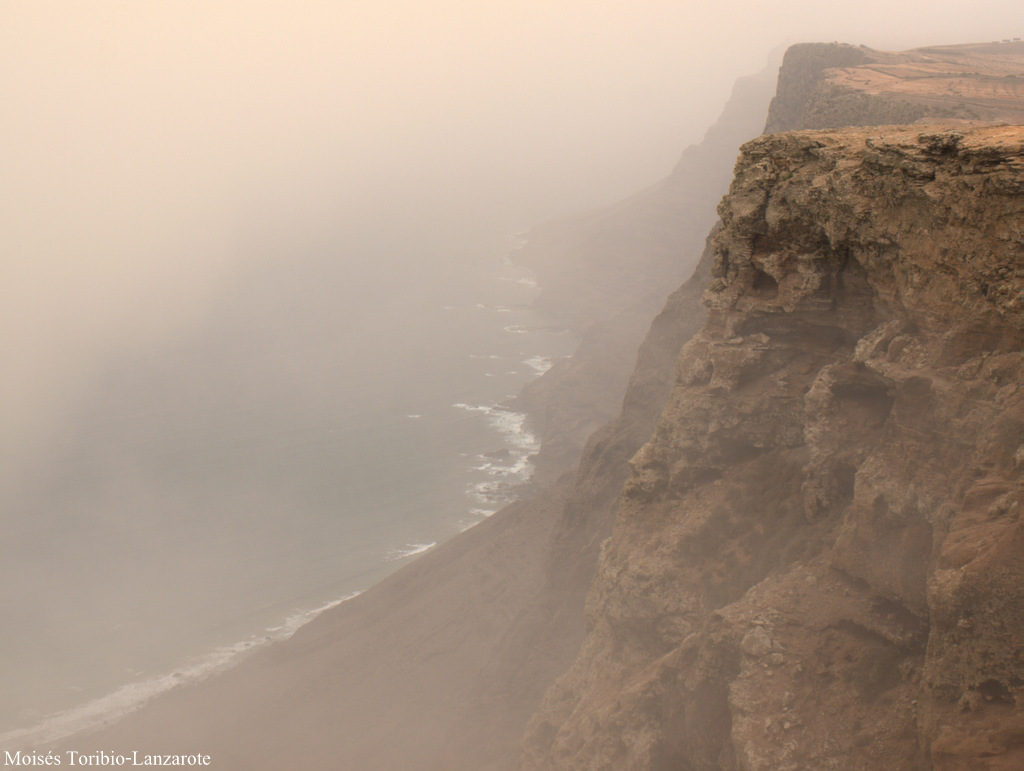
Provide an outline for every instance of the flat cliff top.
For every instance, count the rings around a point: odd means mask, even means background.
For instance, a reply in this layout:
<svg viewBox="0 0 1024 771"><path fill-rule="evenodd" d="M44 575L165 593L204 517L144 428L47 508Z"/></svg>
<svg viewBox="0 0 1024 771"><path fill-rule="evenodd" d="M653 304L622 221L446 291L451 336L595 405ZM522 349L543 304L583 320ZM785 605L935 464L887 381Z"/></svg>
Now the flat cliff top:
<svg viewBox="0 0 1024 771"><path fill-rule="evenodd" d="M988 122L1024 123L1024 40L922 48L901 52L878 51L862 46L817 43L797 44L787 50L765 129L766 133L797 129L817 129L864 125L897 125L937 121L963 123Z"/></svg>
<svg viewBox="0 0 1024 771"><path fill-rule="evenodd" d="M985 147L1011 164L1020 153L1024 137L1024 124L1016 125L1003 122L965 126L943 122L900 126L870 127L857 126L824 130L802 130L789 132L789 137L804 137L827 146L846 146L854 154L871 148L872 140L877 139L884 142L887 147L901 148L907 153L916 147L925 154L938 153L937 157L944 157L961 150L969 151ZM773 135L764 135L744 144L743 150L761 145L775 149L777 138ZM938 141L942 146L935 146Z"/></svg>
<svg viewBox="0 0 1024 771"><path fill-rule="evenodd" d="M741 149L747 158L755 160L770 154L780 156L795 155L795 161L808 150L812 156L825 152L859 163L867 157L869 163L885 165L904 161L894 169L911 176L932 173L924 168L905 165L907 160L917 159L938 169L945 162L954 160L957 174L965 170L965 163L993 172L1006 171L1012 176L1019 175L1024 165L1024 126L1005 123L962 125L948 122L881 127L864 126L816 130L801 130L772 135L763 135L745 144Z"/></svg>
<svg viewBox="0 0 1024 771"><path fill-rule="evenodd" d="M996 121L1024 123L1024 40L981 44L921 48L899 53L870 52L871 61L857 66L833 70L829 81L836 86L874 96L888 96L919 104L934 111L949 110L950 119Z"/></svg>

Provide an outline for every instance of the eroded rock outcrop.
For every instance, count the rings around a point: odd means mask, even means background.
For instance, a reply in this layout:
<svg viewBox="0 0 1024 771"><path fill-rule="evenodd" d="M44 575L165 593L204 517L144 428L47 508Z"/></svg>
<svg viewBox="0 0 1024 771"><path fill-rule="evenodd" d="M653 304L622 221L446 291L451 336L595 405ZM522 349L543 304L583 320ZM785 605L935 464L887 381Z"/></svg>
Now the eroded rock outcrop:
<svg viewBox="0 0 1024 771"><path fill-rule="evenodd" d="M1020 512L1024 425L1024 306L1024 128L950 130L918 128L777 134L746 144L722 217L705 327L681 349L675 388L651 440L638 454L587 602L589 632L577 662L552 688L527 737L525 767L541 769L1019 768L1024 762L1024 538Z"/></svg>

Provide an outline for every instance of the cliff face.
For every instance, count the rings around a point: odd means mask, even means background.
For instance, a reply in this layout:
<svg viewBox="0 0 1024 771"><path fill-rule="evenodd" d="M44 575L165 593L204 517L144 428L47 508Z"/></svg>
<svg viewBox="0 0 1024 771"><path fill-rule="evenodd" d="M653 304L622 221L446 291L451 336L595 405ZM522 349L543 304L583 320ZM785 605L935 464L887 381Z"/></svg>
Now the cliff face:
<svg viewBox="0 0 1024 771"><path fill-rule="evenodd" d="M1024 394L1021 390L1024 270L1024 130L1014 127L949 131L919 128L782 134L746 144L715 240L714 277L706 294L707 322L679 355L674 391L651 439L638 454L587 602L588 634L576 664L549 693L528 734L525 768L568 768L1019 768L1024 762L1024 535L1020 515Z"/></svg>
<svg viewBox="0 0 1024 771"><path fill-rule="evenodd" d="M871 60L870 49L846 44L806 43L792 46L786 51L780 71L776 93L770 105L764 133L771 133L807 127L805 113L818 94L819 90L832 70L859 65Z"/></svg>

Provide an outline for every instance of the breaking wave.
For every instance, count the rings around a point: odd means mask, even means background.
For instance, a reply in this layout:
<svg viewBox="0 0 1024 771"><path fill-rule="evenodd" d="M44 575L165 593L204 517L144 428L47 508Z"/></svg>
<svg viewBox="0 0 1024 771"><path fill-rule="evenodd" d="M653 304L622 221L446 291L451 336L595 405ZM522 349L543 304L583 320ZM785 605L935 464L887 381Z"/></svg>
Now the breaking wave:
<svg viewBox="0 0 1024 771"><path fill-rule="evenodd" d="M492 511L514 500L516 488L529 480L532 474L531 458L539 450L539 439L526 426L526 415L499 405L487 406L458 403L453 406L482 416L504 438L507 449L476 456L473 470L485 474L487 478L471 483L469 490L470 498L487 508L478 508L473 511Z"/></svg>
<svg viewBox="0 0 1024 771"><path fill-rule="evenodd" d="M435 541L430 543L410 544L404 547L392 550L388 555L388 559L394 561L405 559L421 554L435 547L437 544Z"/></svg>
<svg viewBox="0 0 1024 771"><path fill-rule="evenodd" d="M198 683L236 664L248 654L271 643L289 638L300 628L322 613L360 594L355 592L315 608L300 611L289 616L279 625L266 628L262 634L255 634L244 640L217 648L205 655L194 659L172 672L129 683L106 695L76 707L47 716L42 722L34 726L12 730L0 735L0 749L25 749L50 743L109 724L135 711L154 698L181 685Z"/></svg>

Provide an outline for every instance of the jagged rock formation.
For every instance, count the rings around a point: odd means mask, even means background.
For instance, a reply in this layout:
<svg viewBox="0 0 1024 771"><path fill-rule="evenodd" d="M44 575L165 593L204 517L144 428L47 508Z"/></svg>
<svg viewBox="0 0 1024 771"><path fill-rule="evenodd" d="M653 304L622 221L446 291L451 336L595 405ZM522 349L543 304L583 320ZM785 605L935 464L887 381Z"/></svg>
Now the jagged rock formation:
<svg viewBox="0 0 1024 771"><path fill-rule="evenodd" d="M639 452L587 603L589 633L575 665L551 690L528 735L526 769L1019 768L1024 762L1024 535L1020 515L1024 394L1021 390L1024 334L1024 129L1003 127L956 132L916 128L780 134L745 145L731 192L720 208L724 226L715 239L715 276L704 298L709 312L703 330L681 349L675 388L651 441Z"/></svg>

